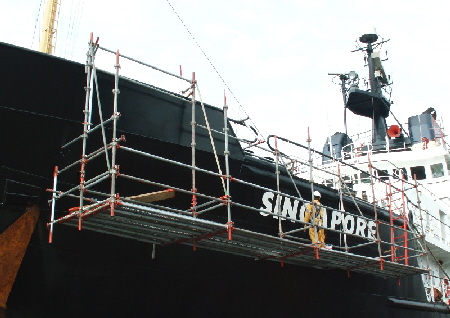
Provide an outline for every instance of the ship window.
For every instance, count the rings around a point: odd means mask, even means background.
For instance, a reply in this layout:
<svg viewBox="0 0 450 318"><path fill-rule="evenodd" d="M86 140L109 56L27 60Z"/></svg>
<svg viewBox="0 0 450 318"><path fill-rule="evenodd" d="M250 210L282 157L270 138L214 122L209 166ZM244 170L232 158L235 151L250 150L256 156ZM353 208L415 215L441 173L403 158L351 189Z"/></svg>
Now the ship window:
<svg viewBox="0 0 450 318"><path fill-rule="evenodd" d="M406 180L408 180L407 172L405 168L401 168L397 169L394 169L393 172L393 177L397 179L399 179L403 174L403 179Z"/></svg>
<svg viewBox="0 0 450 318"><path fill-rule="evenodd" d="M438 163L430 166L431 167L432 177L435 178L443 177L444 175L443 165L442 163Z"/></svg>
<svg viewBox="0 0 450 318"><path fill-rule="evenodd" d="M353 184L351 176L343 176L343 181L348 189L352 190L353 188Z"/></svg>
<svg viewBox="0 0 450 318"><path fill-rule="evenodd" d="M368 173L364 172L363 171L360 175L361 183L370 183L371 181L370 175Z"/></svg>
<svg viewBox="0 0 450 318"><path fill-rule="evenodd" d="M443 240L446 240L447 238L447 218L444 212L440 210L439 211L440 220L441 230L441 236Z"/></svg>
<svg viewBox="0 0 450 318"><path fill-rule="evenodd" d="M425 168L424 166L415 166L417 167L412 167L410 168L411 174L414 178L415 175L416 179L417 180L422 180L426 179Z"/></svg>
<svg viewBox="0 0 450 318"><path fill-rule="evenodd" d="M389 175L387 170L377 170L378 176L380 179L385 180L389 179Z"/></svg>
<svg viewBox="0 0 450 318"><path fill-rule="evenodd" d="M445 158L447 169L450 175L450 156L445 156Z"/></svg>

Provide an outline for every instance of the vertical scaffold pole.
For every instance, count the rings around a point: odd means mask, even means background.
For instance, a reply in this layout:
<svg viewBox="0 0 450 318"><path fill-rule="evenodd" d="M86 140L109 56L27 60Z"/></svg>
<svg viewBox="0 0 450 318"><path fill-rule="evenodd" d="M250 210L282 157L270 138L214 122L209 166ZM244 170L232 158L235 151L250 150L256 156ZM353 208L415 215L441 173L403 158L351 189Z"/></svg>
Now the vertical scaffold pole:
<svg viewBox="0 0 450 318"><path fill-rule="evenodd" d="M275 140L275 162L276 172L275 170L276 176L276 180L277 192L280 193L280 183L279 178L280 174L279 167L279 157L278 144L278 140L277 136L274 136ZM283 237L282 223L281 220L281 197L278 193L277 195L276 204L276 208L278 217L279 235L281 237Z"/></svg>
<svg viewBox="0 0 450 318"><path fill-rule="evenodd" d="M381 241L379 227L380 221L379 223L378 216L378 211L375 198L375 194L373 176L373 168L370 157L370 156L369 152L367 155L368 157L368 161L369 175L371 179L372 198L372 202L374 210L375 221L376 229L376 238L378 249L380 261L380 269L384 271L384 260L382 257L381 245Z"/></svg>
<svg viewBox="0 0 450 318"><path fill-rule="evenodd" d="M314 236L316 243L319 239L317 232L317 229L315 221L315 217L317 212L316 210L316 206L314 203L314 187L313 168L313 164L311 146L311 136L309 132L309 126L308 129L308 139L305 140L308 144L308 154L309 174L309 182L311 189L311 209L314 217L311 218L311 222L314 227Z"/></svg>
<svg viewBox="0 0 450 318"><path fill-rule="evenodd" d="M421 207L420 192L418 188L418 184L416 176L416 174L414 174L414 187L416 191L417 203L417 207L419 211L419 216L421 227L421 233L420 240L422 244L422 248L424 252L428 254L428 251L426 249L426 245L424 228L422 211ZM428 256L427 254L426 260L427 258L427 268L429 268L428 260Z"/></svg>
<svg viewBox="0 0 450 318"><path fill-rule="evenodd" d="M82 222L82 216L84 199L85 183L85 167L87 162L86 157L87 140L88 136L88 131L91 126L90 121L90 106L91 94L92 72L95 52L93 38L93 33L90 33L90 38L85 69L87 79L85 88L86 92L85 100L84 115L83 129L82 142L82 153L80 167L79 204L79 208L78 229L81 230Z"/></svg>
<svg viewBox="0 0 450 318"><path fill-rule="evenodd" d="M387 195L389 199L389 216L390 232L391 244L395 243L393 238L395 237L394 226L393 205L393 196L392 185L392 181L390 178L389 182ZM390 249L391 255L391 261L394 262L395 260L395 246L391 245Z"/></svg>
<svg viewBox="0 0 450 318"><path fill-rule="evenodd" d="M401 189L402 199L401 197L402 203L401 201L402 206L402 210L401 210L403 221L403 227L402 225L403 230L403 234L402 234L404 242L403 241L404 253L404 265L409 265L408 241L408 231L407 233L408 227L408 219L406 211L405 196L404 187L405 189L405 185L404 176L402 172L401 181Z"/></svg>
<svg viewBox="0 0 450 318"><path fill-rule="evenodd" d="M116 51L115 68L115 85L113 91L114 96L113 111L113 122L111 158L111 167L110 172L111 180L110 203L110 215L114 217L114 211L117 197L116 196L116 184L117 172L118 168L116 165L116 156L118 143L117 134L117 122L119 118L118 107L118 95L120 91L118 87L119 79L119 71L120 67L119 60L120 55L119 50Z"/></svg>
<svg viewBox="0 0 450 318"><path fill-rule="evenodd" d="M197 198L195 193L197 192L196 185L196 169L195 171L196 165L196 126L195 105L196 107L195 93L196 87L195 72L192 73L191 88L191 113L192 111L191 118L191 151L192 157L191 155L192 169L192 187L191 191L193 192L192 196L191 207L192 214L195 218L197 215L196 210L197 202Z"/></svg>
<svg viewBox="0 0 450 318"><path fill-rule="evenodd" d="M55 209L56 201L57 178L58 176L58 166L54 166L53 179L52 197L51 204L51 217L50 221L49 238L49 243L52 243L53 232L54 222Z"/></svg>
<svg viewBox="0 0 450 318"><path fill-rule="evenodd" d="M225 161L226 181L226 192L225 194L227 206L227 214L228 220L227 224L228 236L228 240L232 240L233 223L231 219L231 205L230 186L230 182L229 159L229 144L228 134L229 130L228 125L228 116L227 118L228 107L225 92L224 94L224 104L223 108L224 118L224 157Z"/></svg>
<svg viewBox="0 0 450 318"><path fill-rule="evenodd" d="M345 211L344 207L343 196L343 189L342 191L343 185L343 181L341 173L340 168L341 167L339 161L337 161L338 181L338 189L339 193L340 209L343 211ZM347 252L349 251L347 243L347 236L344 232L344 241L345 251ZM342 244L341 237L342 239L342 232L340 232L340 244Z"/></svg>
<svg viewBox="0 0 450 318"><path fill-rule="evenodd" d="M318 234L317 227L315 222L316 214L319 211L316 211L316 206L314 203L314 190L313 169L313 163L311 146L311 142L312 140L310 136L310 133L309 126L307 130L308 136L307 140L308 148L308 159L310 174L309 180L310 184L311 194L311 208L313 217L310 218L310 220L314 229L314 234L315 242L318 242ZM318 249L316 249L316 258L318 258ZM317 243L315 247L318 247Z"/></svg>

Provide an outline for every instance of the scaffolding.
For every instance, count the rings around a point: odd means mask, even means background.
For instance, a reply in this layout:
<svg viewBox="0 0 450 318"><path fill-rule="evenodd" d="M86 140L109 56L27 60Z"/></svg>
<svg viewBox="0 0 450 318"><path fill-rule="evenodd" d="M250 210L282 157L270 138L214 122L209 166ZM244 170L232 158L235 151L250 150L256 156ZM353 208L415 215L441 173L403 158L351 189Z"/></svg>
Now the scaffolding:
<svg viewBox="0 0 450 318"><path fill-rule="evenodd" d="M405 265L408 265L408 238L406 230L408 227L408 219L406 209L406 203L404 189L404 177L402 172L400 170L400 174L397 179L389 179L388 192L387 193L391 227L390 232L392 246L390 250L391 254L391 260L395 262L396 261L403 260ZM402 221L399 230L394 226L394 222L398 220Z"/></svg>
<svg viewBox="0 0 450 318"><path fill-rule="evenodd" d="M81 140L82 155L80 159L60 169L54 168L51 207L51 218L49 224L49 243L53 240L54 225L64 223L85 229L159 245L182 244L249 257L259 260L273 260L285 263L325 269L339 269L389 278L426 273L426 269L399 263L397 259L388 259L385 255L369 256L356 254L359 248L375 244L379 246L395 246L393 242L381 241L377 228L395 226L376 220L376 237L365 237L356 233L351 233L346 229L331 229L319 224L307 223L281 212L281 198L292 200L299 206L311 201L302 198L296 187L297 196L282 192L280 185L280 169L287 167L283 154L275 146L276 190L258 185L230 175L229 161L227 104L225 99L223 108L224 122L223 133L225 144L223 158L226 173L222 173L196 79L194 74L190 80L165 72L190 84L187 90L192 106L191 131L191 165L123 145L124 136L117 137L117 125L121 115L118 108L120 58L132 59L113 51L100 47L91 34L86 65L87 81L84 114L83 133L62 147L66 148ZM190 170L191 179L190 190L125 173L127 169L119 169L116 155L119 151L171 165L180 169ZM115 61L113 114L107 119L102 120L101 104L98 99L100 123L94 126L91 122L93 90L94 85L99 100L95 60L95 55L98 49L114 53ZM196 130L198 126L195 115L197 103L195 99L196 90L205 116L206 125L218 167L218 173L196 165ZM262 191L270 192L277 196L275 212L269 211L232 200L230 193L231 182ZM312 227L316 234L319 229L354 238L356 243L345 247L321 248L303 238L301 234ZM274 235L235 225L234 214L238 210L261 218L265 215L278 221L278 234ZM119 179L160 188L160 191L122 198L117 191L117 183ZM197 174L207 175L221 181L224 195L210 194L204 186L203 191L198 190ZM79 166L79 179L77 185L65 190L59 189L58 179L60 175ZM89 162L103 156L107 164L107 170L89 178L86 173ZM87 151L88 136L97 131L101 131L103 144L91 152ZM159 203L172 200L177 195L191 197L189 207L180 208L174 205ZM63 200L75 200L79 203L61 215L55 207ZM225 209L226 221L216 217L207 218L208 212ZM336 212L344 219L353 214L341 209L324 207L328 210ZM112 139L106 143L105 125L111 125ZM109 181L109 192L99 191L96 186ZM420 251L414 249L409 258L421 255ZM361 215L360 220L367 223L374 220ZM295 188L294 176L285 169ZM310 169L313 169L311 158L312 151L309 144ZM310 177L311 195L314 189L314 182ZM403 229L406 235L412 233L407 229ZM291 228L285 229L286 224L290 224ZM139 62L156 70L153 66ZM198 199L205 201L200 205ZM311 140L308 133L308 145Z"/></svg>

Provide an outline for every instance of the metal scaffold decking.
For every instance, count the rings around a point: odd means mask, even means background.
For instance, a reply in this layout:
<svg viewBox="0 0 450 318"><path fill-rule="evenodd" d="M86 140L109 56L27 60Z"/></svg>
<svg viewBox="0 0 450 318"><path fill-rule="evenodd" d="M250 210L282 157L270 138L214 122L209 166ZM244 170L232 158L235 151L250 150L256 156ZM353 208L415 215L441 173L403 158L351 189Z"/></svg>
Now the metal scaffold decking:
<svg viewBox="0 0 450 318"><path fill-rule="evenodd" d="M227 226L219 223L167 211L126 202L122 203L116 206L114 218L107 213L98 213L95 217L87 218L83 221L83 228L99 232L142 241L150 243L166 245L176 243L180 243L202 248L249 257L258 260L272 260L295 265L308 266L323 269L338 269L361 273L394 278L406 275L422 274L427 270L388 261L381 261L377 258L360 256L355 254L334 250L314 248L312 245L237 228L233 228L232 240L229 240ZM78 227L77 219L67 223Z"/></svg>

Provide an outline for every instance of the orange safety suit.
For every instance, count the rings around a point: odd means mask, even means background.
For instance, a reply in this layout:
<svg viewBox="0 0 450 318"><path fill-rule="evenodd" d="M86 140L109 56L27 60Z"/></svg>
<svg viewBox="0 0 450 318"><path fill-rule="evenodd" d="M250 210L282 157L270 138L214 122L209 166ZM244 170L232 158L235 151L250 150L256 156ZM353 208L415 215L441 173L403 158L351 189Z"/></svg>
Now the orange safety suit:
<svg viewBox="0 0 450 318"><path fill-rule="evenodd" d="M309 222L313 225L322 226L323 222L324 210L323 206L320 204L319 200L314 200L313 204L310 203L306 204L304 216L304 222ZM319 247L324 247L325 238L325 234L324 229L317 229L317 240L316 242L315 227L310 227L309 232L310 238L313 244L317 242Z"/></svg>

